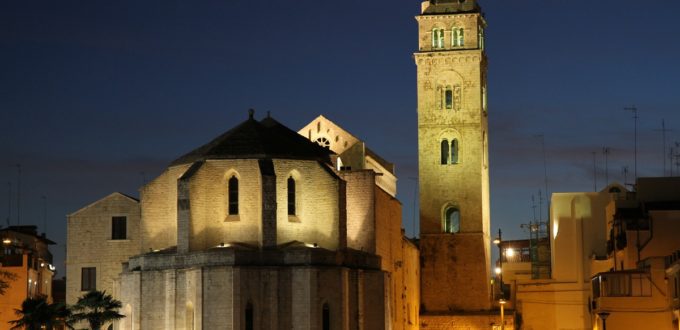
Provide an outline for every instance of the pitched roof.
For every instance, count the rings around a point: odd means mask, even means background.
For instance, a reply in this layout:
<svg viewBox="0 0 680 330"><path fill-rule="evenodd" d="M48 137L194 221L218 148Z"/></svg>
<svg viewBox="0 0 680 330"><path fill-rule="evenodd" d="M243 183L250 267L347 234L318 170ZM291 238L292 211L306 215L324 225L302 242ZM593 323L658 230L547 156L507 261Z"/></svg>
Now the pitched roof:
<svg viewBox="0 0 680 330"><path fill-rule="evenodd" d="M331 151L318 145L306 139L269 116L260 121L255 120L252 110L247 120L202 146L180 157L172 162L170 166L185 164L211 159L263 159L270 158L316 160L326 163L330 163Z"/></svg>

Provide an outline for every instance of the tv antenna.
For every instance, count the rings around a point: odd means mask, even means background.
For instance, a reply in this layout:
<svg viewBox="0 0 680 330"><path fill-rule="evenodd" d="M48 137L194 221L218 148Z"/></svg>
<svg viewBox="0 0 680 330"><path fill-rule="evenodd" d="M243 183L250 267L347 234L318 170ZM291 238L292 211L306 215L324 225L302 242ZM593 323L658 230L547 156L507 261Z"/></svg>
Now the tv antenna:
<svg viewBox="0 0 680 330"><path fill-rule="evenodd" d="M625 107L624 110L627 111L631 111L633 115L634 123L634 177L637 178L637 125L639 116L638 115L638 111L637 107L633 106L629 107Z"/></svg>
<svg viewBox="0 0 680 330"><path fill-rule="evenodd" d="M605 186L609 184L608 173L608 155L610 154L611 150L611 148L605 146L604 148L603 146L602 152L604 156L605 162Z"/></svg>
<svg viewBox="0 0 680 330"><path fill-rule="evenodd" d="M663 176L667 175L666 174L666 156L665 158L666 152L666 132L670 132L674 130L670 129L667 129L665 125L665 121L666 120L662 119L661 124L661 129L655 129L655 131L661 131L662 135L662 148L663 172ZM672 160L670 165L671 169L671 173L672 171L672 165L673 167Z"/></svg>
<svg viewBox="0 0 680 330"><path fill-rule="evenodd" d="M627 165L622 167L622 173L624 177L624 186L628 185L627 182L627 177L629 170Z"/></svg>

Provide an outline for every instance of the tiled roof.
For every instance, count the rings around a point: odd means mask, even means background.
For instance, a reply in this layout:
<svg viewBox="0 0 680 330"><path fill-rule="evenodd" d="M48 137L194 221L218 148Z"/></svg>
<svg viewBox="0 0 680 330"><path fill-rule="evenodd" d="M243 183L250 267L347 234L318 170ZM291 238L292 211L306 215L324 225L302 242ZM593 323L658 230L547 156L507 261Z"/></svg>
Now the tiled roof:
<svg viewBox="0 0 680 330"><path fill-rule="evenodd" d="M249 118L244 122L224 133L208 143L184 155L172 162L171 166L196 162L211 159L265 159L269 158L315 160L330 164L331 151L316 144L306 139L294 131L283 125L269 116L260 121L255 120L251 111Z"/></svg>

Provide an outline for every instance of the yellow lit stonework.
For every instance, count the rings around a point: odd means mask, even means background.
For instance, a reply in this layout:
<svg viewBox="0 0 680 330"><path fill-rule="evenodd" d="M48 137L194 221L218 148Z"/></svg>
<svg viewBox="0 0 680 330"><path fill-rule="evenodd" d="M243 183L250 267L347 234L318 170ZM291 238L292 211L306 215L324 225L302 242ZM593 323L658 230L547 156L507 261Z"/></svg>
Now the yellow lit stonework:
<svg viewBox="0 0 680 330"><path fill-rule="evenodd" d="M490 308L490 293L489 186L487 146L488 136L487 112L485 100L486 84L486 56L483 49L482 36L486 23L474 1L433 3L425 1L421 15L416 17L419 30L419 50L414 56L417 67L420 220L422 267L422 304L425 313L486 310ZM454 208L460 211L459 232L446 232L445 216L447 208ZM433 31L444 30L443 45L434 41L440 36ZM462 45L455 36L462 29L464 37ZM448 154L443 160L442 149ZM445 150L441 144L448 143Z"/></svg>

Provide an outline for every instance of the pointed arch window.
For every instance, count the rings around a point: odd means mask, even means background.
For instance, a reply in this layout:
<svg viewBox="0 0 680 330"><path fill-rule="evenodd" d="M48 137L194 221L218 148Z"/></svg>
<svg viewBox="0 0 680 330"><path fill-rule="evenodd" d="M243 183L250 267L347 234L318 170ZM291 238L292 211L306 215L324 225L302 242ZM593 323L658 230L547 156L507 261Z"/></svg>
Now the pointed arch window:
<svg viewBox="0 0 680 330"><path fill-rule="evenodd" d="M462 28L453 27L452 30L452 47L463 47L464 45L464 29Z"/></svg>
<svg viewBox="0 0 680 330"><path fill-rule="evenodd" d="M440 49L444 48L444 29L438 28L434 28L432 31L432 47L436 49Z"/></svg>
<svg viewBox="0 0 680 330"><path fill-rule="evenodd" d="M288 202L287 200L288 215L296 215L296 184L295 180L292 176L288 178L287 182L287 186Z"/></svg>
<svg viewBox="0 0 680 330"><path fill-rule="evenodd" d="M453 207L448 207L444 213L444 233L458 233L460 230L460 212L457 208Z"/></svg>
<svg viewBox="0 0 680 330"><path fill-rule="evenodd" d="M441 164L444 165L448 164L449 160L449 153L450 155L449 148L449 144L448 140L445 139L441 141Z"/></svg>
<svg viewBox="0 0 680 330"><path fill-rule="evenodd" d="M228 215L236 215L239 213L238 194L239 190L238 185L239 185L238 180L236 176L232 176L228 182Z"/></svg>

